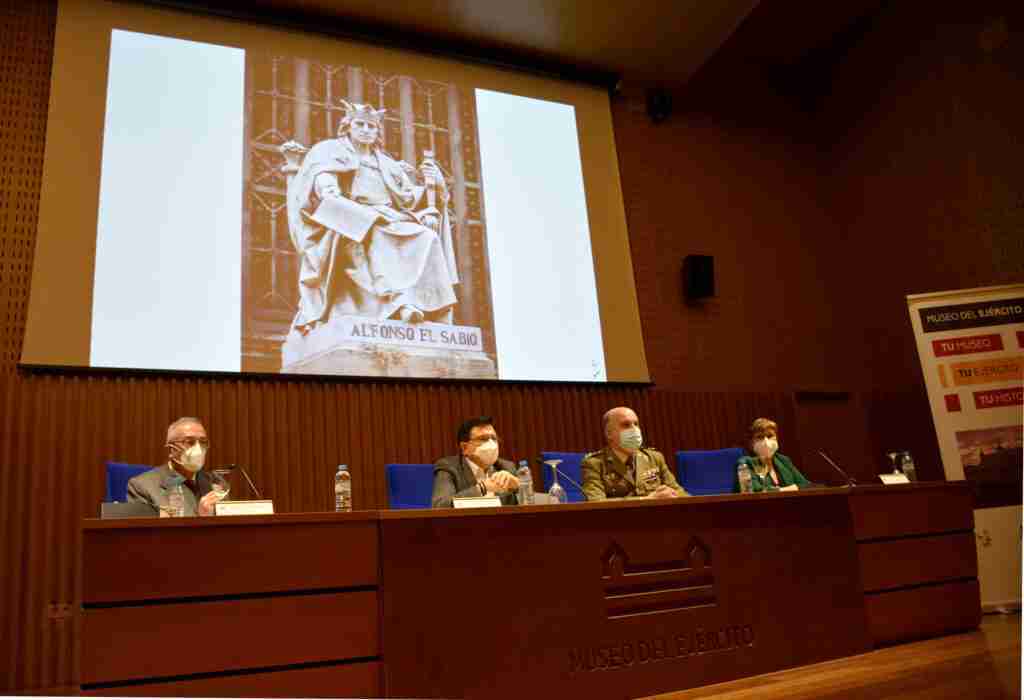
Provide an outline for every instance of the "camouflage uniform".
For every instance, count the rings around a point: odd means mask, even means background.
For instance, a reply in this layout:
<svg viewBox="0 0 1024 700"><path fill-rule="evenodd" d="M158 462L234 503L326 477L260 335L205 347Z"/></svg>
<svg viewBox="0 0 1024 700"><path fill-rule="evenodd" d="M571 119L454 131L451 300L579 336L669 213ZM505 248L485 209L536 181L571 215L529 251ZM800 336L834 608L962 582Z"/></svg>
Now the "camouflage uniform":
<svg viewBox="0 0 1024 700"><path fill-rule="evenodd" d="M671 487L681 496L689 495L677 482L673 474L666 464L664 457L659 451L648 447L642 447L633 455L637 467L623 463L609 446L586 455L581 462L582 490L588 500L602 500L609 498L645 497L663 485Z"/></svg>

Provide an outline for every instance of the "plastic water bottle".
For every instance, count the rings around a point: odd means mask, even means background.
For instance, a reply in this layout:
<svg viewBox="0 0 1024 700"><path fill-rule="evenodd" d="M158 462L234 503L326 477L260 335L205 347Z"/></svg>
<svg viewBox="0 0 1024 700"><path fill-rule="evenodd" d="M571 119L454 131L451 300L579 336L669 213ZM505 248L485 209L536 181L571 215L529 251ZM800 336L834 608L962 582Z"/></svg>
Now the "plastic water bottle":
<svg viewBox="0 0 1024 700"><path fill-rule="evenodd" d="M751 471L746 463L740 463L737 468L737 475L741 493L749 493L753 492Z"/></svg>
<svg viewBox="0 0 1024 700"><path fill-rule="evenodd" d="M335 512L352 512L352 501L351 494L352 490L351 477L347 465L342 464L338 466L335 476Z"/></svg>
<svg viewBox="0 0 1024 700"><path fill-rule="evenodd" d="M912 457L909 452L904 452L902 456L902 466L901 464L902 471L909 481L913 482L917 482L916 473L916 468Z"/></svg>
<svg viewBox="0 0 1024 700"><path fill-rule="evenodd" d="M534 494L532 484L532 475L527 460L520 460L517 472L517 476L519 480L518 501L519 505L534 505Z"/></svg>
<svg viewBox="0 0 1024 700"><path fill-rule="evenodd" d="M168 513L170 517L184 517L184 506L185 500L182 483L181 481L176 481L171 487L168 493Z"/></svg>

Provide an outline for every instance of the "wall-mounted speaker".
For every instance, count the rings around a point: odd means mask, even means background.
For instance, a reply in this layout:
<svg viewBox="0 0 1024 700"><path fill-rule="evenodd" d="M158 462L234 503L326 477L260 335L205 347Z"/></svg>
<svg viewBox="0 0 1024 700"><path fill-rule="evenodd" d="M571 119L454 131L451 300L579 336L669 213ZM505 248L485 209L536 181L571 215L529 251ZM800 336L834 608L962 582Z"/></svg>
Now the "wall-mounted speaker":
<svg viewBox="0 0 1024 700"><path fill-rule="evenodd" d="M684 294L688 302L715 296L714 263L713 255L686 255L683 261L682 273Z"/></svg>

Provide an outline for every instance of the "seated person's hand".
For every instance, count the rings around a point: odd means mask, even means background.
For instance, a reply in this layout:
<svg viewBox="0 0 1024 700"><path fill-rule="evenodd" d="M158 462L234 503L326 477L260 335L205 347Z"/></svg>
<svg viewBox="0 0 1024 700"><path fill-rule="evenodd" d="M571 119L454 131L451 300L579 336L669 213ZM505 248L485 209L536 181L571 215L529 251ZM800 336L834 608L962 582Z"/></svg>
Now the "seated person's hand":
<svg viewBox="0 0 1024 700"><path fill-rule="evenodd" d="M795 491L799 490L799 488L796 484L792 484L787 486L779 488L778 490L781 491Z"/></svg>
<svg viewBox="0 0 1024 700"><path fill-rule="evenodd" d="M201 498L198 504L198 514L201 516L209 516L214 515L214 508L219 499L218 493L211 491Z"/></svg>
<svg viewBox="0 0 1024 700"><path fill-rule="evenodd" d="M512 492L516 491L519 486L519 479L507 471L498 471L485 480L485 487L489 493Z"/></svg>
<svg viewBox="0 0 1024 700"><path fill-rule="evenodd" d="M674 498L679 495L673 488L663 484L650 494L649 497L661 499L668 498Z"/></svg>
<svg viewBox="0 0 1024 700"><path fill-rule="evenodd" d="M439 185L444 184L444 177L439 167L432 162L427 161L420 166L420 171L425 181L430 180Z"/></svg>
<svg viewBox="0 0 1024 700"><path fill-rule="evenodd" d="M322 198L331 196L336 197L343 197L342 193L335 177L329 173L320 173L315 180L317 194Z"/></svg>

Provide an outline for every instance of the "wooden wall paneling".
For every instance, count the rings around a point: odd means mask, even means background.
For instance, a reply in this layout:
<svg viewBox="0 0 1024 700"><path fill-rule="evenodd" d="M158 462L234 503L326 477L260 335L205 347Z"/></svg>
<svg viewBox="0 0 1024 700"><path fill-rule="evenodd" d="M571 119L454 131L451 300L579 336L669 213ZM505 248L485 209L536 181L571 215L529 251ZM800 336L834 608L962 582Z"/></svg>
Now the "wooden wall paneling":
<svg viewBox="0 0 1024 700"><path fill-rule="evenodd" d="M253 441L256 437L252 428L251 408L249 396L253 381L240 381L235 384L237 403L235 417L237 425L232 443L233 451L228 459L223 456L225 462L233 462L245 468L258 488L262 489L261 469L255 468L252 463L252 454L250 450ZM235 488L240 488L249 499L256 497L243 478L235 482Z"/></svg>
<svg viewBox="0 0 1024 700"><path fill-rule="evenodd" d="M386 508L388 503L387 499L386 476L384 471L385 453L389 444L399 439L400 422L403 416L399 411L405 393L399 385L392 383L380 386L383 391L374 391L371 406L374 424L370 432L372 451L367 462L367 475L373 478L367 479L370 499L375 508ZM380 440L378 436L386 436L386 440Z"/></svg>
<svg viewBox="0 0 1024 700"><path fill-rule="evenodd" d="M262 456L266 462L273 489L275 503L279 504L281 511L286 511L291 508L292 499L288 484L287 470L289 465L282 438L282 432L287 430L288 408L284 403L286 382L272 380L266 386L262 399L266 408L266 421L263 427L266 441L265 450Z"/></svg>
<svg viewBox="0 0 1024 700"><path fill-rule="evenodd" d="M25 627L22 617L24 609L22 594L25 583L24 558L27 523L26 513L28 506L26 502L28 473L25 468L26 460L20 453L21 448L18 429L22 383L15 377L5 381L4 438L0 447L3 452L4 487L0 494L4 501L1 510L5 523L3 530L4 554L3 568L6 573L0 579L4 593L2 614L0 618L4 626L0 647L3 657L2 671L7 688L17 687L24 674L21 668L22 643Z"/></svg>
<svg viewBox="0 0 1024 700"><path fill-rule="evenodd" d="M292 422L289 428L289 436L285 442L285 450L290 453L289 466L289 478L298 488L293 491L299 503L303 504L303 509L315 509L305 504L316 504L316 494L323 491L323 484L330 483L329 491L333 494L333 478L336 468L329 458L316 417L323 413L323 396L320 383L310 383L288 382L289 405ZM301 437L304 433L313 437L305 439Z"/></svg>
<svg viewBox="0 0 1024 700"><path fill-rule="evenodd" d="M60 397L66 395L64 377L55 377L48 383L43 412L35 426L56 439L43 442L42 454L32 471L38 473L39 481L31 496L33 511L39 513L39 537L42 572L40 585L34 587L40 592L34 610L59 612L53 607L61 603L56 594L67 572L71 570L66 556L71 553L75 536L63 528L69 520L69 509L62 507L66 494L62 481L66 467L74 468L74 457L64 451L73 452L74 446L65 430L65 424L60 419L62 414ZM54 685L59 651L59 626L54 619L45 614L40 628L38 667L44 685Z"/></svg>
<svg viewBox="0 0 1024 700"><path fill-rule="evenodd" d="M317 389L320 399L320 409L317 414L309 417L309 423L313 429L318 441L322 446L325 463L324 470L329 472L337 469L337 463L330 457L339 454L339 437L336 427L338 423L338 384L329 382L317 384ZM310 504L326 503L324 507L329 510L333 509L333 482L328 489L329 493L325 499L313 483L309 497Z"/></svg>

